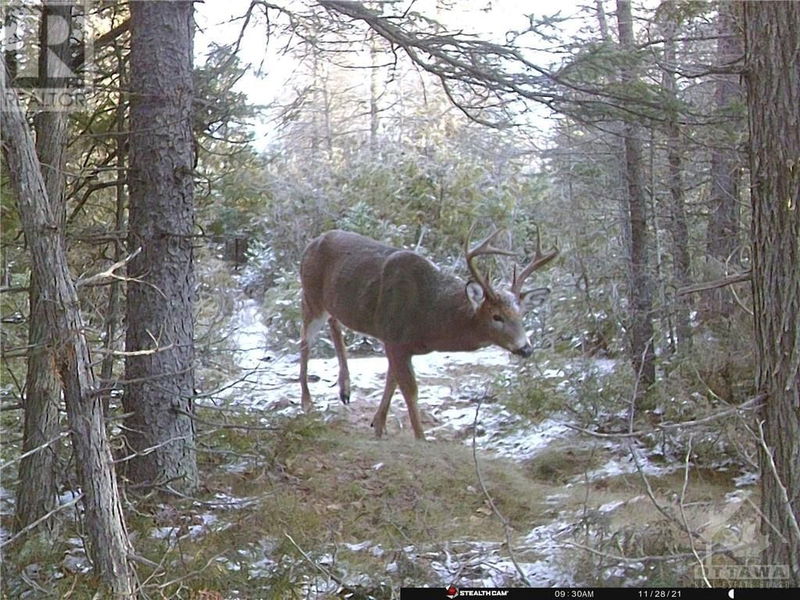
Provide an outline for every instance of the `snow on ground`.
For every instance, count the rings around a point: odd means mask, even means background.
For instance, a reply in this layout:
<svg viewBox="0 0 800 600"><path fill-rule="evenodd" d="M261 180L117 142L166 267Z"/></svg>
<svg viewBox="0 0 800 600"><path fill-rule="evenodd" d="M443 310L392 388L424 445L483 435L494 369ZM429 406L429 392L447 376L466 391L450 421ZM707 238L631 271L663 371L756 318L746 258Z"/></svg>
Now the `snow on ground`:
<svg viewBox="0 0 800 600"><path fill-rule="evenodd" d="M413 362L419 389L418 401L427 435L432 439L462 439L471 444L471 431L476 422L477 400L486 394L495 380L513 370L521 359L498 347L489 347L473 352L437 352L413 357ZM247 300L240 311L233 344L241 350L237 362L245 370L241 380L223 393L226 402L271 415L289 416L300 412L299 360L298 354L272 355L266 351L267 330L260 320L257 306L253 300ZM351 404L343 405L338 397L338 363L336 358L312 358L309 362L309 385L315 408L326 416L343 417L361 426L368 435L372 417L382 397L387 364L384 355L348 357L351 382ZM481 402L477 425L477 439L481 449L491 449L508 458L527 459L553 440L571 432L554 418L532 426L495 402ZM398 390L394 396L387 424L388 436L410 427L404 402ZM565 376L558 370L547 369L544 377Z"/></svg>
<svg viewBox="0 0 800 600"><path fill-rule="evenodd" d="M601 446L605 462L564 485L565 492L544 499L557 510L552 520L534 528L520 539L515 566L503 544L484 541L451 542L444 550L411 546L403 550L408 558L428 564L446 582L458 575L462 585L503 586L520 581L518 567L532 586L575 585L564 557L576 516L558 509L571 486L641 472L652 477L663 476L681 465L671 468L655 464L636 442L626 444L588 439L569 427L570 418L565 411L535 423L505 408L491 396L492 390L506 382L522 360L499 348L489 347L474 352L426 354L413 359L419 390L418 403L429 440L460 440L481 450L519 461L529 461L553 443ZM221 394L221 402L263 414L263 420L300 414L299 357L296 353L274 354L267 350L268 333L254 301L246 301L239 312L234 342L240 353L238 363L243 370L241 378ZM356 356L348 358L351 381L351 404L343 405L337 394L338 363L336 358L312 358L309 363L309 385L316 411L325 419L345 419L366 435L372 435L370 425L382 395L387 364L383 355ZM544 363L533 376L550 380L557 388L575 396L574 378L590 372L599 377L612 375L616 361L601 359L556 367ZM411 435L405 404L399 392L395 393L387 421L387 436ZM369 542L348 545L350 551L384 552ZM625 503L615 499L598 508L601 513L612 513ZM275 566L268 560L251 568L269 570Z"/></svg>
<svg viewBox="0 0 800 600"><path fill-rule="evenodd" d="M13 496L7 489L0 485L0 516L12 515L14 511L14 501ZM10 536L10 534L4 527L0 526L0 544L4 543Z"/></svg>
<svg viewBox="0 0 800 600"><path fill-rule="evenodd" d="M498 347L488 347L472 352L437 352L413 357L419 390L418 402L427 436L431 440L460 439L471 445L474 426L476 443L479 448L515 460L529 460L554 441L576 438L577 434L564 423L569 419L563 414L557 414L534 424L486 397L494 383L500 382L520 364L521 359ZM268 331L261 319L257 302L246 299L238 313L233 342L239 350L238 363L243 370L242 378L222 393L222 398L226 403L263 413L267 418L296 415L300 412L299 357L297 353L273 354L267 350ZM350 356L348 360L351 382L351 404L343 405L338 396L338 363L336 358L312 358L309 362L309 386L315 408L325 418L345 418L369 435L372 418L382 396L387 365L385 356L379 354L367 356ZM583 476L592 480L637 472L637 463L644 473L654 476L665 475L671 469L653 464L645 453L632 444L630 452L624 445L615 449L607 463ZM387 436L410 430L405 404L399 391L394 395L387 423ZM581 366L600 376L613 372L615 361L599 358ZM562 368L548 367L537 370L537 377L563 380L563 386L570 387L569 376ZM319 334L324 340L327 329Z"/></svg>

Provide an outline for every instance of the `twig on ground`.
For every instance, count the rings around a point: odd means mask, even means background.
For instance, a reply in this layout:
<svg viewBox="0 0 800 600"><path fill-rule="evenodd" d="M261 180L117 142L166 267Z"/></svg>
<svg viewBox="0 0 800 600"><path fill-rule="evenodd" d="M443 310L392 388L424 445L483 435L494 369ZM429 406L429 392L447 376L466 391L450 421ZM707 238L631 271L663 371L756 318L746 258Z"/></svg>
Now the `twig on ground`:
<svg viewBox="0 0 800 600"><path fill-rule="evenodd" d="M670 430L697 426L705 424L733 414L738 414L744 411L757 410L761 407L761 403L765 398L765 394L760 394L737 406L728 408L702 418L683 422L661 424L656 426L651 429L644 430L613 433L606 433L594 431L583 428L567 423L559 423L568 428L594 437L603 438L633 438L660 433Z"/></svg>
<svg viewBox="0 0 800 600"><path fill-rule="evenodd" d="M499 519L503 525L506 541L506 546L511 560L525 586L530 587L530 583L525 573L517 561L514 551L511 536L511 526L509 522L499 510L495 504L484 482L480 468L477 455L477 449L476 436L479 414L484 396L478 398L473 425L472 438L472 452L475 469L478 481L482 491L492 511Z"/></svg>
<svg viewBox="0 0 800 600"><path fill-rule="evenodd" d="M322 573L331 580L338 584L340 586L344 587L345 585L342 580L332 573L316 562L299 546L288 532L284 532L284 535L289 541L300 553L307 562Z"/></svg>
<svg viewBox="0 0 800 600"><path fill-rule="evenodd" d="M685 500L688 487L690 467L690 461L692 449L692 437L690 434L687 445L687 450L684 463L684 478L679 503L680 512L684 528L689 534L689 540L691 551L695 558L699 566L702 578L707 587L711 588L712 586L707 576L705 566L696 549L693 532L689 524L685 509Z"/></svg>

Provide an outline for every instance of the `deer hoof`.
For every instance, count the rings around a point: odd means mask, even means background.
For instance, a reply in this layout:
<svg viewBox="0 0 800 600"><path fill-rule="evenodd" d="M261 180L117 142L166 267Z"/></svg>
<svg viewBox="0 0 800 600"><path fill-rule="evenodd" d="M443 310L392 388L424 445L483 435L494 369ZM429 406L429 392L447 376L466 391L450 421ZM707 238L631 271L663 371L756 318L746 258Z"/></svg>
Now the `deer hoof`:
<svg viewBox="0 0 800 600"><path fill-rule="evenodd" d="M344 394L340 394L340 399L342 403L346 405L350 403L350 396L349 392Z"/></svg>

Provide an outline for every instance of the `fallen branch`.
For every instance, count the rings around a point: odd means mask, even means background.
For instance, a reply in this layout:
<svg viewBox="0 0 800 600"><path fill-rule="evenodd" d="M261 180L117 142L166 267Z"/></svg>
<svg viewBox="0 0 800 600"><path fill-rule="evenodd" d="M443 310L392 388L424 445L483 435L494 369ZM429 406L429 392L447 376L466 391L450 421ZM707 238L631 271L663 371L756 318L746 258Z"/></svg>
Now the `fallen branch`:
<svg viewBox="0 0 800 600"><path fill-rule="evenodd" d="M679 560L690 558L694 558L694 554L690 552L678 553L666 555L644 555L628 557L621 555L605 552L592 547L575 542L569 541L564 541L563 545L577 548L598 556L611 560L622 563L662 562L666 561ZM749 543L728 548L706 551L713 555L723 554L741 549L750 547Z"/></svg>
<svg viewBox="0 0 800 600"><path fill-rule="evenodd" d="M331 580L338 584L340 586L344 587L345 585L342 580L316 562L299 546L288 532L284 532L285 536L289 541L300 553L306 561L322 573Z"/></svg>
<svg viewBox="0 0 800 600"><path fill-rule="evenodd" d="M509 522L496 506L484 482L478 461L477 452L476 434L477 430L479 413L484 396L478 398L473 426L472 437L472 451L474 464L477 477L480 487L492 511L498 518L501 522L503 526L506 540L506 545L510 559L525 586L530 587L531 585L525 573L517 561L513 548L511 536L511 526Z"/></svg>
<svg viewBox="0 0 800 600"><path fill-rule="evenodd" d="M692 427L708 423L727 416L740 413L744 411L761 409L762 401L766 398L766 394L759 394L738 406L729 408L696 420L686 421L675 423L668 423L655 426L651 429L616 433L606 433L594 431L583 428L567 423L561 423L564 427L598 438L632 438L655 434L675 429Z"/></svg>
<svg viewBox="0 0 800 600"><path fill-rule="evenodd" d="M685 530L690 533L688 537L691 549L699 568L703 581L708 589L713 587L708 578L705 565L698 552L696 547L694 535L687 516L685 508L686 494L688 489L692 449L692 436L690 435L688 441L684 464L684 475L682 488L679 503L680 516Z"/></svg>
<svg viewBox="0 0 800 600"><path fill-rule="evenodd" d="M207 420L200 417L193 413L188 412L175 407L174 412L188 417L198 423L221 429L247 430L252 431L278 431L279 427L271 426L252 425L221 423Z"/></svg>

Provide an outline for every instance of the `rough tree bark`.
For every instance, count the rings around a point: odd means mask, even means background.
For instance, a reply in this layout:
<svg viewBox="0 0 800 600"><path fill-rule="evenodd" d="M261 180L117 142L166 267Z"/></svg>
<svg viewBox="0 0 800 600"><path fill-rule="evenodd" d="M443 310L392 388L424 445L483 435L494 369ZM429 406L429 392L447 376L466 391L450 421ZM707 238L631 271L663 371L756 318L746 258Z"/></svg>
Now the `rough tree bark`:
<svg viewBox="0 0 800 600"><path fill-rule="evenodd" d="M29 348L24 405L24 421L23 454L37 448L43 449L22 459L19 466L19 484L16 495L15 530L20 530L53 510L56 506L58 481L59 413L61 390L52 345L46 343L49 337L48 324L45 318L47 300L41 292L43 285L39 280L36 271L32 271L29 289ZM36 151L40 163L51 211L59 231L63 231L65 217L63 201L65 182L64 170L68 120L66 111L44 111L35 117ZM68 65L70 58L68 35L62 44L48 44L51 35L64 35L58 30L66 25L68 33L71 25L72 6L49 1L44 3L40 25L40 45ZM50 82L47 64L47 53L41 52L38 69L40 86L46 88L57 87ZM40 524L49 538L53 519Z"/></svg>
<svg viewBox="0 0 800 600"><path fill-rule="evenodd" d="M787 565L791 581L765 583L800 586L800 414L800 258L800 44L800 2L745 2L744 7L746 54L746 83L749 112L753 258L752 279L757 357L757 390L767 396L762 414L764 439L761 455L762 512L764 516L762 531L768 541L762 558L767 565Z"/></svg>
<svg viewBox="0 0 800 600"><path fill-rule="evenodd" d="M194 491L198 483L192 415L194 386L193 305L195 281L193 260L194 226L193 170L194 156L191 123L193 92L192 67L192 3L184 0L169 2L131 2L131 125L129 185L130 194L128 250L143 249L128 265L126 359L126 385L123 401L126 412L133 414L125 422L129 450L137 455L127 463L127 475L133 482L146 486L169 486L183 493Z"/></svg>
<svg viewBox="0 0 800 600"><path fill-rule="evenodd" d="M715 139L711 152L711 165L710 170L711 180L710 201L711 211L707 233L707 251L709 255L724 263L732 256L738 246L739 212L739 179L738 172L742 165L735 139ZM723 2L719 4L718 24L717 63L724 68L732 68L741 57L743 52L742 43L734 16L735 4ZM735 119L736 115L731 113L742 100L742 92L737 73L722 73L716 75L715 106L719 116Z"/></svg>
<svg viewBox="0 0 800 600"><path fill-rule="evenodd" d="M111 386L116 359L113 350L116 350L118 331L120 327L124 308L124 291L123 282L115 278L110 285L104 325L105 340L104 345L105 355L101 363L100 382L103 387L103 397L104 411L108 414L112 390ZM119 232L125 231L128 200L127 186L125 182L127 175L127 163L128 143L125 133L129 126L127 107L126 102L121 102L116 106L115 140L116 150L117 182L115 186L116 203L114 229ZM127 73L127 57L121 45L115 43L113 49L116 62L116 71L120 87L125 90L129 84ZM124 240L114 240L113 262L117 263L123 259L124 251Z"/></svg>
<svg viewBox="0 0 800 600"><path fill-rule="evenodd" d="M669 111L665 125L667 153L669 198L667 203L671 244L674 288L683 288L691 283L689 243L689 235L684 200L681 132L676 111ZM664 32L664 62L666 67L662 74L662 84L665 90L676 103L678 98L678 90L675 75L671 68L676 66L675 36L677 27L673 16L676 10L675 1L666 1L663 5L667 12L665 20L662 24ZM690 309L688 296L678 297L673 296L675 320L675 330L678 349L685 351L691 347L692 339L689 313Z"/></svg>
<svg viewBox="0 0 800 600"><path fill-rule="evenodd" d="M32 267L40 284L43 314L48 331L47 343L52 349L64 393L79 483L83 494L85 528L89 545L88 552L96 572L117 598L134 598L134 581L128 559L131 547L127 537L110 447L107 439L101 402L96 387L82 322L76 290L68 269L63 232L48 200L44 181L36 158L34 142L16 93L6 83L8 77L4 61L0 68L0 87L3 91L3 104L0 108L0 126L3 132L3 145L26 239L32 255Z"/></svg>
<svg viewBox="0 0 800 600"><path fill-rule="evenodd" d="M722 134L712 141L710 168L710 212L707 230L707 254L711 259L712 277L721 277L725 275L722 267L732 261L734 265L738 264L735 254L739 244L739 205L740 171L743 159L738 151L736 133L741 130L740 104L744 100L738 73L721 73L716 75L716 85L714 102L718 118L731 121L726 125L720 126L718 131ZM723 68L730 69L741 59L743 53L742 40L735 17L736 4L721 1L717 21L718 38L716 62ZM710 317L730 315L734 307L734 302L730 291L724 288L704 292L704 297Z"/></svg>
<svg viewBox="0 0 800 600"><path fill-rule="evenodd" d="M640 378L640 390L644 390L655 382L655 357L653 341L654 333L652 321L652 284L649 269L649 249L646 201L643 180L643 164L640 126L636 122L628 121L623 127L624 159L624 172L626 183L626 195L628 223L630 237L628 263L628 293L631 315L628 337L630 355L634 369ZM628 0L617 0L617 12L619 40L622 47L634 52L634 41L631 5ZM621 68L621 82L629 84L635 82L635 73L628 65Z"/></svg>

